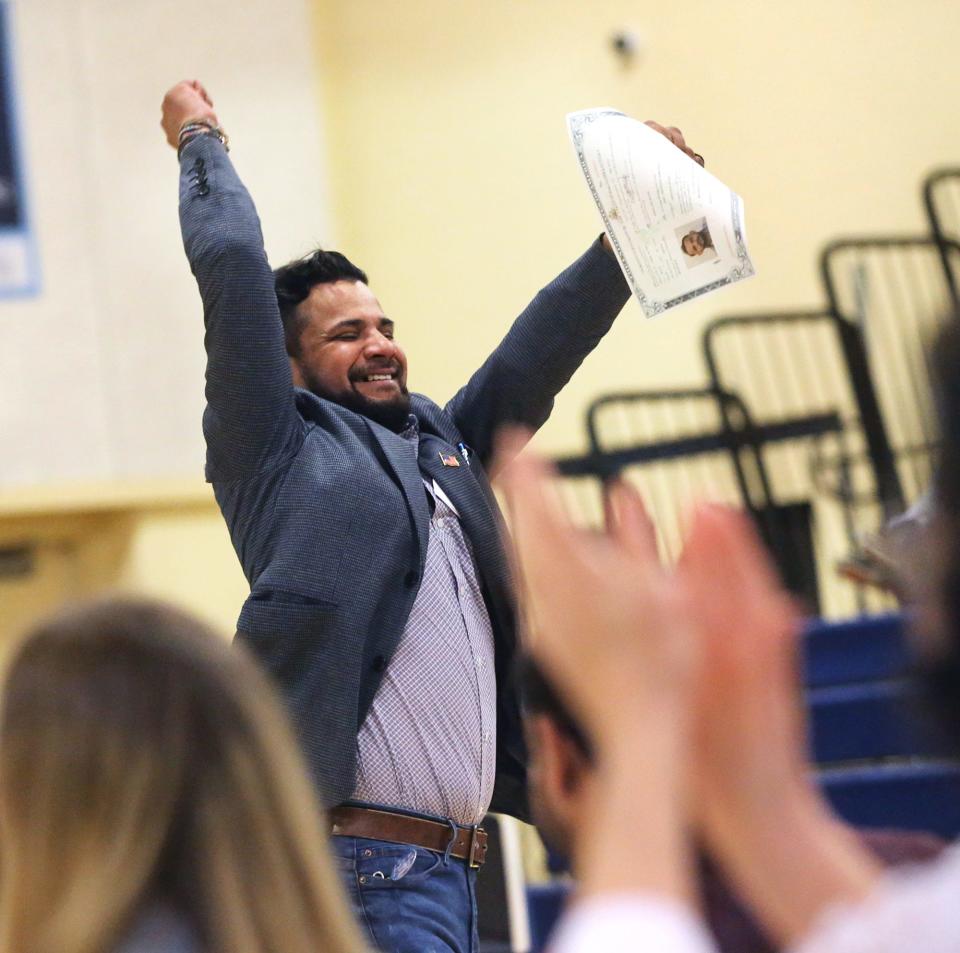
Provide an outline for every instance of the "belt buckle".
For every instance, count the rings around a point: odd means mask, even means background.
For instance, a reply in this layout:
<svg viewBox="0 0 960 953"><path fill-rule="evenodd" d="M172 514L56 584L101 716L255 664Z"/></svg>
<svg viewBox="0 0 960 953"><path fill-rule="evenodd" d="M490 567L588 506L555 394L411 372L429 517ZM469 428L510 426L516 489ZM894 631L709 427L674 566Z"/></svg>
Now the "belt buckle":
<svg viewBox="0 0 960 953"><path fill-rule="evenodd" d="M477 835L486 833L483 828L479 826L475 826L470 829L470 835L468 849L468 864L470 869L479 869L485 860L486 844L482 844Z"/></svg>

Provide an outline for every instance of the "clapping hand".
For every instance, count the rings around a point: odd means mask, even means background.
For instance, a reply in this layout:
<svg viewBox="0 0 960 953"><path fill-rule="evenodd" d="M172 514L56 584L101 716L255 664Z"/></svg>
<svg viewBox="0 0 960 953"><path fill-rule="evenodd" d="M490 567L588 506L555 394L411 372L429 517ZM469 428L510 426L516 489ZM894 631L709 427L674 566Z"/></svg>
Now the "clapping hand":
<svg viewBox="0 0 960 953"><path fill-rule="evenodd" d="M624 731L630 719L647 717L652 709L680 712L688 705L697 661L697 648L686 598L673 576L660 565L654 531L636 491L624 483L614 486L609 496L607 533L599 534L574 529L551 494L550 469L531 452L524 453L506 468L502 479L523 586L535 624L529 648L565 693L600 747ZM501 445L502 456L512 455L524 438L512 437Z"/></svg>

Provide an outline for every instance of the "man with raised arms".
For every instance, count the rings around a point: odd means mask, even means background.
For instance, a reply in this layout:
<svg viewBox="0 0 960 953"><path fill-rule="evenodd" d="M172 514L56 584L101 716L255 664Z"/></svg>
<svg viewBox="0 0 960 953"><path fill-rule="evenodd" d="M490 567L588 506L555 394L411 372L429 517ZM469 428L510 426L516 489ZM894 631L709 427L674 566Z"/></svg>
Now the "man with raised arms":
<svg viewBox="0 0 960 953"><path fill-rule="evenodd" d="M206 409L207 472L251 589L237 622L238 637L270 670L284 692L325 807L352 900L378 949L400 953L477 950L474 879L486 846L479 825L489 809L525 817L525 756L517 700L507 677L517 640L512 584L501 538L502 520L486 476L497 428L511 422L535 430L548 418L555 396L610 327L630 293L606 242L599 240L533 299L489 357L445 407L407 389L407 362L394 325L367 284L366 274L341 254L319 250L272 272L253 204L232 166L211 100L199 82L182 82L166 93L161 125L180 160L180 216L185 249L203 300L207 350ZM660 130L692 157L677 129Z"/></svg>

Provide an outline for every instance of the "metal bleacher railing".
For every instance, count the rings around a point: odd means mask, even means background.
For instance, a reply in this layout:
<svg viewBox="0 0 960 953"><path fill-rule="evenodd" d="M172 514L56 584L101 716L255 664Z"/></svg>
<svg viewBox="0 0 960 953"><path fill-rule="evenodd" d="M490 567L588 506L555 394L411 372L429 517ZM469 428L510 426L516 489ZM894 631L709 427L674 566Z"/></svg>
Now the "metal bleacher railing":
<svg viewBox="0 0 960 953"><path fill-rule="evenodd" d="M900 512L929 487L937 435L927 350L955 303L951 274L960 261L960 247L951 242L943 247L930 236L888 236L840 239L830 243L821 254L821 271L831 313L841 319L849 341L851 381L857 394L865 437L876 475L878 492L886 517Z"/></svg>
<svg viewBox="0 0 960 953"><path fill-rule="evenodd" d="M879 421L879 410L858 332L832 312L811 310L723 316L707 324L702 339L703 356L711 384L717 388L736 392L748 409L751 417L758 426L833 420L834 427L801 427L793 438L760 447L771 484L771 492L778 503L809 507L821 562L831 567L853 549L862 535L876 530L883 520L881 487L884 473L895 472L887 439L870 442L862 422L871 413ZM886 607L883 597L859 598L857 609Z"/></svg>
<svg viewBox="0 0 960 953"><path fill-rule="evenodd" d="M738 506L749 512L775 559L789 588L802 598L811 611L817 611L819 599L808 513L790 504L779 504L773 494L760 447L816 433L837 431L840 422L834 413L760 424L754 422L737 394L710 387L609 394L591 403L587 413L588 453L556 460L568 506L581 524L596 525L602 521L602 484L619 475L638 484L658 531L662 553L669 559L677 557L681 543L683 514L692 501L703 498Z"/></svg>
<svg viewBox="0 0 960 953"><path fill-rule="evenodd" d="M922 193L924 207L933 238L939 249L944 273L954 301L960 301L960 297L956 269L958 264L951 248L960 241L960 167L950 167L937 170L929 174L923 182Z"/></svg>

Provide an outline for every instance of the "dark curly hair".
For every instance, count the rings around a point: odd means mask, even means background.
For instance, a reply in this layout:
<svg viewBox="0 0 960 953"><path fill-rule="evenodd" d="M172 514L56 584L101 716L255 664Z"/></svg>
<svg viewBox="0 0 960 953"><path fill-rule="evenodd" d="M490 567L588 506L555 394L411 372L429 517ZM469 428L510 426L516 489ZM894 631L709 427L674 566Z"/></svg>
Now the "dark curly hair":
<svg viewBox="0 0 960 953"><path fill-rule="evenodd" d="M274 270L274 285L284 330L287 353L298 358L300 351L300 338L306 322L298 313L297 306L306 299L314 286L343 280L356 281L368 284L367 274L339 252L323 250L319 248L303 257L292 261Z"/></svg>

